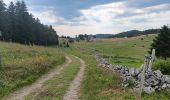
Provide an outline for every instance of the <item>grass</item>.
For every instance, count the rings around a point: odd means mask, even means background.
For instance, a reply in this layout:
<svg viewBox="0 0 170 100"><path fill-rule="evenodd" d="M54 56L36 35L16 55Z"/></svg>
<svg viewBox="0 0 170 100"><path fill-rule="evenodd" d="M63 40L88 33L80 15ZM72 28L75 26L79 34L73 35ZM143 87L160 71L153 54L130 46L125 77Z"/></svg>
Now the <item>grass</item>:
<svg viewBox="0 0 170 100"><path fill-rule="evenodd" d="M94 53L97 52L101 53L110 63L115 64L121 64L130 67L138 67L143 63L144 55L148 53L147 52L149 49L153 39L156 36L151 36L147 37L143 37L143 39L139 38L131 39L124 41L118 41L112 42L108 41L98 42L81 42L73 44L70 48L62 48L61 51L62 51L66 54L71 54L79 57L85 60L86 64L85 75L79 95L81 100L135 100L139 99L138 94L135 92L130 88L122 88L121 83L121 79L119 74L112 72L104 68L98 66L98 65L94 56ZM43 87L42 90L38 90L36 91L41 91L36 94L36 99L62 99L63 94L64 94L68 87L68 84L73 78L78 69L77 68L78 64L76 60L74 63L69 66L71 67L65 68L63 72L67 72L65 73L61 73L61 75L53 79L46 82ZM170 96L170 92L167 90L168 91L164 91L156 92L152 94L144 94L143 96L143 100L169 100ZM29 51L27 56L26 54L24 59L30 57L29 53ZM3 81L0 81L0 86L3 87ZM7 64L9 62L7 61L3 61ZM18 52L17 56L21 55ZM59 50L54 48L54 52L55 50ZM22 52L25 49L21 49ZM41 92L45 90L47 91L43 92ZM44 52L42 51L40 50L40 52ZM46 58L48 57L44 57L44 59ZM10 61L9 64L11 63Z"/></svg>
<svg viewBox="0 0 170 100"><path fill-rule="evenodd" d="M129 67L140 67L141 64L143 64L144 55L146 54L149 49L153 39L156 36L151 36L147 37L144 37L143 41L139 38L131 40L131 39L127 41L107 42L90 42L92 43L83 42L75 43L70 49L66 49L66 53L67 52L80 57L80 58L84 59L87 64L86 67L85 78L83 82L80 94L80 99L83 100L135 100L139 99L139 95L130 88L122 88L121 84L121 80L120 76L106 69L99 67L94 57L94 52L100 52L109 62L109 57L111 56L110 62L114 64L120 64L125 65ZM169 91L162 91L151 94L144 94L142 100L168 100L170 97L169 95L170 93Z"/></svg>
<svg viewBox="0 0 170 100"><path fill-rule="evenodd" d="M130 67L137 68L140 66L141 66L141 65L144 61L142 59L129 57L123 57L117 56L119 57L113 56L115 57L109 56L102 56L106 59L108 59L108 61L112 64L121 65Z"/></svg>
<svg viewBox="0 0 170 100"><path fill-rule="evenodd" d="M75 55L81 58L86 61L85 77L82 83L83 83L81 89L79 96L80 96L79 100L109 100L115 98L118 100L124 100L125 97L125 100L128 100L128 98L134 99L137 98L135 92L132 91L127 89L122 88L121 83L120 76L116 73L114 73L106 69L102 68L98 66L93 54L89 53L91 52L86 52L86 50L83 50L81 51L74 46L69 49L65 49L65 50L67 53ZM76 51L79 50L79 52Z"/></svg>
<svg viewBox="0 0 170 100"><path fill-rule="evenodd" d="M59 75L58 75L54 78L50 80L46 81L41 90L36 91L32 93L26 97L26 100L62 100L64 95L68 89L69 87L70 82L72 81L79 70L80 66L80 62L79 59L76 58L72 56L70 56L72 60L72 63L65 67L64 68Z"/></svg>
<svg viewBox="0 0 170 100"><path fill-rule="evenodd" d="M52 68L63 63L65 59L64 56L64 55L60 50L52 48L49 48L37 46L25 46L23 45L10 43L0 42L0 49L1 59L2 65L0 71L0 97L7 95L13 91L14 91L19 88L32 83L43 74L47 72Z"/></svg>
<svg viewBox="0 0 170 100"><path fill-rule="evenodd" d="M144 100L169 100L170 98L170 91L168 90L164 90L160 92L156 92L151 94L144 94L143 99Z"/></svg>
<svg viewBox="0 0 170 100"><path fill-rule="evenodd" d="M109 58L112 57L112 60L111 58L110 63L115 64L120 64L124 65L128 67L140 67L140 65L144 62L144 58L145 54L148 54L149 49L153 39L154 39L155 35L152 35L148 37L144 36L140 38L126 40L126 41L121 40L114 42L97 42L85 43L87 42L81 43L83 42L78 43L74 46L77 46L75 47L86 52L98 52L103 55L103 57L107 58L109 62ZM144 39L141 39L142 38Z"/></svg>

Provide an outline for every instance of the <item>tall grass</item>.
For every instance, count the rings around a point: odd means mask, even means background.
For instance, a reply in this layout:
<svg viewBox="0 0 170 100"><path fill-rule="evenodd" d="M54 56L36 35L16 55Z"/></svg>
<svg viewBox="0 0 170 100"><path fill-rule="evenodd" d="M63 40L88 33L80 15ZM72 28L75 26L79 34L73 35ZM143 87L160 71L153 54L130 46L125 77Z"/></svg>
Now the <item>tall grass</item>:
<svg viewBox="0 0 170 100"><path fill-rule="evenodd" d="M0 42L0 50L2 65L0 71L0 97L4 96L17 89L25 85L31 84L32 83L39 77L43 74L45 73L52 68L64 62L64 55L62 51L58 49L42 47L38 46L26 46L18 44L10 43Z"/></svg>

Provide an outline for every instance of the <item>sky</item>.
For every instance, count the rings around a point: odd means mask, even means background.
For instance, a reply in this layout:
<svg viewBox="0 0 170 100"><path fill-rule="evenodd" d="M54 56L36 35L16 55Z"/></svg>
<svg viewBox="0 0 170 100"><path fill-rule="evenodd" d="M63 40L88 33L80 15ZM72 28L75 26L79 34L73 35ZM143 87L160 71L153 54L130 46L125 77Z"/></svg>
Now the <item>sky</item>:
<svg viewBox="0 0 170 100"><path fill-rule="evenodd" d="M164 25L169 25L170 23L170 0L23 0L26 2L29 12L33 14L34 16L39 18L43 24L52 25L55 30L56 30L58 35L74 36L78 34L97 34L101 33L106 34L114 34L125 31L132 30L142 30L154 28L160 28ZM16 0L4 0L4 2L8 5L10 1L18 1Z"/></svg>

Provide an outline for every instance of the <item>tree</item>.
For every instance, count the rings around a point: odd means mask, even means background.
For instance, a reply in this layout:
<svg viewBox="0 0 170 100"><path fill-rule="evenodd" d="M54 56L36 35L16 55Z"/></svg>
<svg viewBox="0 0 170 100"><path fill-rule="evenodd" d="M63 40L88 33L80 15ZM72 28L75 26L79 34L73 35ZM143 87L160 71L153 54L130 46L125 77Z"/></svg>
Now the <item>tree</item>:
<svg viewBox="0 0 170 100"><path fill-rule="evenodd" d="M2 35L4 35L5 27L5 23L6 25L5 21L6 9L5 5L6 6L4 2L2 1L4 0L0 0L0 30L2 33Z"/></svg>
<svg viewBox="0 0 170 100"><path fill-rule="evenodd" d="M50 26L46 25L43 25L38 18L34 18L33 15L28 12L27 7L24 1L18 1L14 4L15 3L11 2L7 9L6 6L2 0L0 0L0 30L2 33L2 39L5 41L10 41L24 44L31 45L35 44L38 45L58 45L58 36L56 32L50 24Z"/></svg>
<svg viewBox="0 0 170 100"><path fill-rule="evenodd" d="M170 28L169 30L168 26L164 25L160 31L160 32L156 38L154 39L152 44L151 45L151 51L153 48L156 49L156 56L161 57L163 57L166 61L167 57L170 57Z"/></svg>
<svg viewBox="0 0 170 100"><path fill-rule="evenodd" d="M16 26L16 22L15 17L16 19L15 12L15 8L16 8L13 2L10 2L10 4L7 10L7 20L8 18L7 22L6 33L7 31L6 36L7 40L13 40L14 38L14 34L16 33L15 30Z"/></svg>

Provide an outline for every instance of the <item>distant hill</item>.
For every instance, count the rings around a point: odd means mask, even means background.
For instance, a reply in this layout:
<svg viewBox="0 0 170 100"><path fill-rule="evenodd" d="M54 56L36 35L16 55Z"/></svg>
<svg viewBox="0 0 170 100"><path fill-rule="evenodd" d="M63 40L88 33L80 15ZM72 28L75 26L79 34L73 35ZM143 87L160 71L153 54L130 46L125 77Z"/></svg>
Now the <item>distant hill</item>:
<svg viewBox="0 0 170 100"><path fill-rule="evenodd" d="M123 32L116 34L99 34L93 35L93 37L98 38L118 38L129 37L133 37L143 35L151 34L155 34L159 33L159 30L161 29L150 29L142 31L136 30L132 30L124 32Z"/></svg>
<svg viewBox="0 0 170 100"><path fill-rule="evenodd" d="M160 29L149 29L144 31L134 30L123 32L113 35L113 38L118 38L127 37L131 37L143 35L152 34L157 34L158 33Z"/></svg>
<svg viewBox="0 0 170 100"><path fill-rule="evenodd" d="M113 34L97 34L93 36L96 38L112 38L113 36Z"/></svg>

